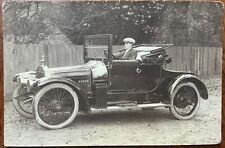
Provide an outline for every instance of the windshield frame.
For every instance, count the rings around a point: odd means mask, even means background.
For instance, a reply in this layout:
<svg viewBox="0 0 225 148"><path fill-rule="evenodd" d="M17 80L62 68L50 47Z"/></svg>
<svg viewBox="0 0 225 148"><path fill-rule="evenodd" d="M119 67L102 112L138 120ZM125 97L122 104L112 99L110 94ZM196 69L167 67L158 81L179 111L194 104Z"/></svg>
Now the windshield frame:
<svg viewBox="0 0 225 148"><path fill-rule="evenodd" d="M99 34L95 35L85 35L84 38L84 54L83 52L84 57L84 61L85 63L91 60L97 60L101 61L108 62L112 61L112 48L113 38L112 34ZM104 46L107 46L107 49L103 51L107 52L107 58L99 57L88 57L88 50L91 48L87 45L91 46L88 44L91 39L105 39L107 40L107 44ZM94 45L92 46L98 48L99 45Z"/></svg>

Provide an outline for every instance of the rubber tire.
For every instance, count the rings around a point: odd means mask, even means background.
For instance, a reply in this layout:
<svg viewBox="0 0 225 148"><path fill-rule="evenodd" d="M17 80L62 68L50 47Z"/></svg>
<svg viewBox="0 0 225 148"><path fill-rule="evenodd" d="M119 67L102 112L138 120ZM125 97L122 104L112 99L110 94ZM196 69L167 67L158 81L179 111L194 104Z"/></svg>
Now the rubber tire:
<svg viewBox="0 0 225 148"><path fill-rule="evenodd" d="M60 83L53 83L44 87L35 95L34 102L34 110L36 121L42 126L49 129L59 129L65 127L71 123L75 118L78 112L79 106L79 102L78 97L76 93L72 88L67 85ZM42 95L46 93L48 91L54 88L62 88L67 90L73 96L74 104L74 109L72 115L66 120L64 122L57 125L50 125L44 122L40 117L38 113L38 104Z"/></svg>
<svg viewBox="0 0 225 148"><path fill-rule="evenodd" d="M15 90L13 95L12 100L14 107L17 111L18 113L27 118L34 118L33 113L30 113L26 111L21 107L18 99L15 99L15 97L19 95L21 90L23 87L24 86L19 85L21 86L17 86ZM32 103L31 104L32 106Z"/></svg>
<svg viewBox="0 0 225 148"><path fill-rule="evenodd" d="M191 82L184 82L186 83L182 83L178 84L172 93L171 98L171 105L169 109L171 113L176 119L183 120L188 120L194 117L200 105L200 100L201 102L199 92L196 86ZM188 116L182 116L178 114L174 108L174 103L173 105L174 99L174 97L179 89L184 86L189 86L193 88L194 88L195 91L197 95L197 104L195 108L192 113Z"/></svg>

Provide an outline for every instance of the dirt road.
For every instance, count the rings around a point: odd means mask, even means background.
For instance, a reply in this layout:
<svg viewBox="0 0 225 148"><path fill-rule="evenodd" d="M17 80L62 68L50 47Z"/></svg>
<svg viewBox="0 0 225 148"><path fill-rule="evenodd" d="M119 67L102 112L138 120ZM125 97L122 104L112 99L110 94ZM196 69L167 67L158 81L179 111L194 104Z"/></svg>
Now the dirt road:
<svg viewBox="0 0 225 148"><path fill-rule="evenodd" d="M13 145L21 146L25 146L29 145L38 146L46 145L50 146L59 145L69 146L74 145L165 145L178 144L176 145L185 144L205 144L218 143L220 142L221 120L221 81L216 79L205 81L209 91L209 100L202 100L201 104L196 116L191 120L186 121L174 119L170 114L169 109L161 108L149 110L136 110L108 111L102 113L98 112L89 115L83 114L79 114L71 125L65 128L58 130L48 130L39 126L34 120L26 119L20 116L14 109L12 102L6 102L5 104L4 137L5 145L15 146Z"/></svg>

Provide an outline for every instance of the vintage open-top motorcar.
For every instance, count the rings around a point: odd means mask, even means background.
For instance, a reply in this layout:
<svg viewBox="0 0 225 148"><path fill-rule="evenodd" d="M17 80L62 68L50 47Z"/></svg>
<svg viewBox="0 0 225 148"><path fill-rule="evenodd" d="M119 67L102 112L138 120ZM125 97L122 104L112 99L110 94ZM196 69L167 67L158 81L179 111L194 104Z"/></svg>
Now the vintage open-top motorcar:
<svg viewBox="0 0 225 148"><path fill-rule="evenodd" d="M13 79L18 85L14 93L13 100L14 105L17 111L22 115L29 118L35 117L37 122L42 126L51 129L63 128L72 122L78 113L78 111L89 113L95 110L104 110L109 109L137 107L143 109L159 107L164 107L168 108L174 117L178 119L191 119L196 113L199 107L201 98L208 99L208 93L206 87L201 80L191 73L165 70L164 65L171 62L171 59L166 52L172 45L168 44L154 44L145 44L133 46L133 50L136 51L136 58L125 60L115 60L112 53L112 35L108 34L103 34L99 35L89 35L84 37L84 65L50 68L45 65L43 59L41 65L34 71L27 72L16 74Z"/></svg>

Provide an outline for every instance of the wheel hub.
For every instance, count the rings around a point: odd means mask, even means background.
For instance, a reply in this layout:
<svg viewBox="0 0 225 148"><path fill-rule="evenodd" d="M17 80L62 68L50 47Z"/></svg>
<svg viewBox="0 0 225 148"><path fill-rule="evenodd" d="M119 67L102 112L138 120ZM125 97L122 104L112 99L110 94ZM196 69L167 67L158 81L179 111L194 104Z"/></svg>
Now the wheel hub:
<svg viewBox="0 0 225 148"><path fill-rule="evenodd" d="M60 105L58 105L54 108L58 111L61 111L62 110L62 106Z"/></svg>
<svg viewBox="0 0 225 148"><path fill-rule="evenodd" d="M176 100L175 101L175 105L179 108L185 108L189 105L190 105L192 101L191 102L190 98L183 96L178 96Z"/></svg>

